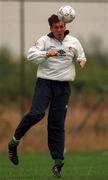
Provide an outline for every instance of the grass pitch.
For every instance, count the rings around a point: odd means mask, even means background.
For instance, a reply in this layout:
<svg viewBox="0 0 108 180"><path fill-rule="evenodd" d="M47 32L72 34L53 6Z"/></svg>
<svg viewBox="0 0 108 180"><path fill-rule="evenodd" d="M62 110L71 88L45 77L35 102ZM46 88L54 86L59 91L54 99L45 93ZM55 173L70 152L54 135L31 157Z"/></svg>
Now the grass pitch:
<svg viewBox="0 0 108 180"><path fill-rule="evenodd" d="M53 176L51 171L52 165L53 167L53 162L50 157L49 153L34 153L30 154L19 154L20 156L20 163L18 166L14 166L9 160L7 154L0 154L0 180L48 180L59 179L54 177ZM108 180L108 154L107 150L102 152L76 152L66 153L65 156L65 164L63 168L61 180Z"/></svg>

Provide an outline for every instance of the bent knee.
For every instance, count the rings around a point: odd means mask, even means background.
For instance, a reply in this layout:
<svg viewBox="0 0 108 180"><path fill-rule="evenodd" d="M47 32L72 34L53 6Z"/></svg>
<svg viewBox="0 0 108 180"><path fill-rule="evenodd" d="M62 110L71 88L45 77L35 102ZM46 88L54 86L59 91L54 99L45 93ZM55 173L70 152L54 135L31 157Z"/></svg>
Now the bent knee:
<svg viewBox="0 0 108 180"><path fill-rule="evenodd" d="M45 111L44 113L30 112L29 114L28 112L28 117L32 125L36 124L38 122L42 119L43 119L43 118L45 114Z"/></svg>

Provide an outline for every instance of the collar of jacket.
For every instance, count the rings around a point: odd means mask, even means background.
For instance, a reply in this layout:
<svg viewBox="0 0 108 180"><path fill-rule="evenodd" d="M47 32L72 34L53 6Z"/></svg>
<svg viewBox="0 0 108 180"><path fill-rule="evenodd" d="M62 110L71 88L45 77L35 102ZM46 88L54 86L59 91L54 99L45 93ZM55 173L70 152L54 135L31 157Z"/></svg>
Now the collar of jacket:
<svg viewBox="0 0 108 180"><path fill-rule="evenodd" d="M54 34L51 32L47 34L48 37L53 38L54 38ZM64 37L69 34L69 30L66 30L64 33Z"/></svg>

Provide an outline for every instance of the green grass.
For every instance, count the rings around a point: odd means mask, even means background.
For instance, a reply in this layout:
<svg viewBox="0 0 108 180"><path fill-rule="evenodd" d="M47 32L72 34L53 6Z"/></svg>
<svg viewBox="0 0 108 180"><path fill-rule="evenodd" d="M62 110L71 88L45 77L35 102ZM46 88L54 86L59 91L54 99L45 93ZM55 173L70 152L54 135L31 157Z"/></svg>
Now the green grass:
<svg viewBox="0 0 108 180"><path fill-rule="evenodd" d="M0 154L0 180L51 180L56 179L56 178L52 176L51 170L53 163L48 153L33 153L31 154L20 154L20 165L18 166L14 166L8 159L7 155L5 154ZM62 178L60 179L67 180L108 180L108 151L103 151L105 152L80 152L66 153L65 156L65 164L63 168L62 174Z"/></svg>

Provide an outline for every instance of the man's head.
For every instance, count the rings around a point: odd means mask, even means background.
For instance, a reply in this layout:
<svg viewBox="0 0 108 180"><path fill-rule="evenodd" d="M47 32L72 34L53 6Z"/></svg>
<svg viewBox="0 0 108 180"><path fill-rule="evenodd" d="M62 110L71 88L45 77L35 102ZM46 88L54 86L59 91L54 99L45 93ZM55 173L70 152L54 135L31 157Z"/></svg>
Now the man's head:
<svg viewBox="0 0 108 180"><path fill-rule="evenodd" d="M56 39L61 41L62 40L64 39L64 33L66 29L65 23L64 22L59 20L57 15L53 14L50 18L49 16L48 22L49 22L51 32L53 33Z"/></svg>

